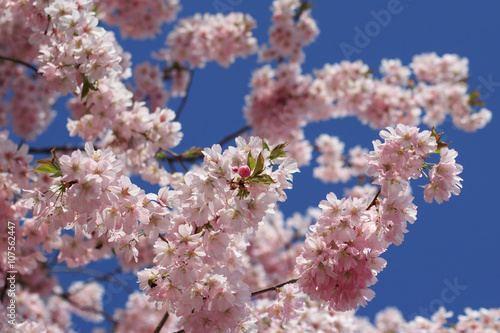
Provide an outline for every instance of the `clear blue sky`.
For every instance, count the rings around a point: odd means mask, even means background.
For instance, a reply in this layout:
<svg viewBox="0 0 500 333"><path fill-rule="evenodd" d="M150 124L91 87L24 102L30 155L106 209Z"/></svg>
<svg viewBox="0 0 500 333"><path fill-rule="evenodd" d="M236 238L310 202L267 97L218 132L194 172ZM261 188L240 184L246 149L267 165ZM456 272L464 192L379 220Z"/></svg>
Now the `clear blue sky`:
<svg viewBox="0 0 500 333"><path fill-rule="evenodd" d="M389 264L378 276L379 281L373 288L377 297L358 313L373 318L374 314L388 306L397 306L406 318L435 311L440 304L460 315L465 307L500 307L500 216L497 209L500 205L500 181L498 175L500 131L497 109L500 109L500 2L494 1L358 1L318 1L312 13L321 31L315 43L305 48L306 56L303 72L308 73L326 63L335 63L347 58L340 48L341 42L354 45L355 29L363 30L376 22L373 14L394 5L397 10L390 18L357 54L353 54L350 60L361 59L376 71L382 58L400 58L404 64L409 64L413 55L432 51L439 54L456 53L469 58L470 75L469 84L475 89L479 88L488 107L493 113L493 120L486 128L470 134L458 130L448 121L439 128L459 153L458 162L464 166L462 194L441 205L423 202L422 189L414 187L415 203L419 207L416 224L410 226L402 246L391 246L383 256ZM180 119L184 134L183 142L175 151L180 152L192 146L209 146L245 124L243 117L244 96L249 93L248 83L253 70L260 66L253 56L244 60L239 59L228 70L211 63L203 69L196 71L188 102ZM297 210L303 213L309 206L316 206L331 191L342 194L344 185L325 185L311 177L313 164L303 169L294 179L294 189L288 193L289 200L280 206L287 216ZM344 119L311 125L306 128L306 134L312 142L321 132L339 136L348 149L358 144L371 149L371 140L378 138L378 133L354 119ZM248 0L236 1L219 0L223 3L233 3L234 10L250 14L257 20L258 26L254 32L260 44L267 41L267 31L270 24L269 2ZM149 52L162 47L170 26L165 26L163 35L154 41L138 42L125 41L122 46L133 54L132 63L137 64L149 58ZM37 145L44 146L62 143L66 136L65 121L67 114L60 108L61 112L54 124ZM189 16L197 12L215 13L214 1L182 1L183 8L179 17ZM122 306L126 296L119 291L110 294L106 307L109 311L116 306ZM173 99L168 106L175 109L179 101ZM133 287L135 278L128 278Z"/></svg>

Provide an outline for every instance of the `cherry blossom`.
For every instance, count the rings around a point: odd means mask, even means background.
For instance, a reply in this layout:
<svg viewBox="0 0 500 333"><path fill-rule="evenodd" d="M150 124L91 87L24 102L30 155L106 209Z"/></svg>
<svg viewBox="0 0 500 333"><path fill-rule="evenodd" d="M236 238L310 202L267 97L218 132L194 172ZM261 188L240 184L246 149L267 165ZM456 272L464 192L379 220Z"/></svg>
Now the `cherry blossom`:
<svg viewBox="0 0 500 333"><path fill-rule="evenodd" d="M0 216L2 249L12 248L12 233L16 232L16 325L0 316L0 330L8 332L71 332L73 314L93 322L110 321L113 331L261 332L345 330L371 332L402 331L460 332L465 331L499 331L500 309L466 309L453 326L447 322L454 314L441 308L430 317L407 320L393 307L378 313L373 324L354 313L373 299L378 273L388 264L382 256L391 244L401 245L405 234L418 217L414 197L422 194L424 201L442 203L461 193L463 167L457 163L458 154L434 128L425 131L415 126L437 127L449 118L457 128L470 132L483 128L493 117L476 92L467 85L469 59L453 54L421 53L406 66L400 59L382 59L378 74L361 61L327 64L309 73L305 72L305 47L314 42L320 33L309 1L274 0L267 44L259 43L253 33L258 23L246 13L203 14L177 19L181 7L178 0L64 0L26 1L0 0L0 124L22 138L16 141L8 131L0 131ZM212 62L227 69L238 59L256 54L263 65L253 71L243 109L246 128L214 144L174 153L184 136L179 118L182 106L175 111L168 107L171 98L182 97L186 103L194 72ZM107 314L104 304L106 274L75 282L65 289L57 278L57 268L83 271L89 263L114 258L121 272L132 273L140 291L131 292L123 309ZM344 198L332 191L316 206L286 218L279 208L292 187L293 175L312 160L316 158L312 173L323 182L346 182L357 176L358 185L346 189ZM305 130L310 123L351 116L381 132L371 151L358 145L349 149L334 132L321 134L311 144ZM84 142L78 150L59 143L42 158L39 149L24 144L46 131L56 115L53 106L63 94L69 114L65 129ZM151 54L160 64L147 61L132 66L132 60L108 26L116 26L123 38L144 39L160 35L165 22L174 24L166 35L165 48ZM12 271L12 250L1 252L0 272ZM2 313L7 313L9 280L0 279ZM140 186L139 177L158 187L151 193ZM424 183L413 190L410 182Z"/></svg>

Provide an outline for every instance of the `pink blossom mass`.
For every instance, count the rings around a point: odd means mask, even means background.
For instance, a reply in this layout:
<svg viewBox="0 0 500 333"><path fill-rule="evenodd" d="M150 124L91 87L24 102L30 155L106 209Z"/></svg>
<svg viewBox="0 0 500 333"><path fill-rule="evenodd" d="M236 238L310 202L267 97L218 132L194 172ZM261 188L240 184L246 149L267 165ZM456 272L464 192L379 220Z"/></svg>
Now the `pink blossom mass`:
<svg viewBox="0 0 500 333"><path fill-rule="evenodd" d="M467 172L470 160L462 159L461 146L452 141L463 132L479 132L466 137L481 150L487 146L474 137L489 127L493 117L476 89L467 83L473 63L463 55L422 51L405 60L393 57L380 59L374 69L361 60L331 60L314 69L308 65L308 46L321 41L320 22L314 18L322 3L299 0L273 0L265 22L239 10L241 1L218 1L231 11L183 14L183 7L195 6L179 0L0 0L0 225L0 332L13 332L413 332L500 332L500 307L465 308L457 317L442 304L427 315L409 318L394 306L378 312L372 321L355 312L385 294L375 288L392 261L389 255L411 237L407 234L421 224L443 222L416 216L431 205L437 212L451 209L448 203L467 190L475 176ZM228 131L212 128L208 119L219 117L210 104L214 96L193 94L192 85L203 71L219 67L227 73L245 61L256 62L247 76L233 75L231 84L243 80L246 88L240 110L230 110L215 120ZM300 190L302 182L320 182L326 190L308 211L288 214L281 208L298 187L301 201L308 201L317 194ZM352 145L333 124L349 117L379 133L363 144ZM135 56L134 44L160 39L147 61ZM221 137L220 142L211 142L192 130L195 122ZM196 115L181 113L189 99L199 102L203 112ZM50 148L40 147L38 139L52 132ZM241 114L242 128L231 118L235 112ZM68 272L87 274L87 278L68 277ZM221 92L217 99L229 98L230 90ZM110 306L112 297L121 298L121 304ZM108 287L111 282L121 286L118 292ZM330 186L341 184L346 195ZM72 143L57 139L62 132ZM218 77L210 78L211 85L219 85ZM78 328L82 321L95 326ZM314 125L322 132L311 136ZM119 282L127 275L131 283ZM185 142L197 144L185 149ZM470 234L479 229L470 225Z"/></svg>

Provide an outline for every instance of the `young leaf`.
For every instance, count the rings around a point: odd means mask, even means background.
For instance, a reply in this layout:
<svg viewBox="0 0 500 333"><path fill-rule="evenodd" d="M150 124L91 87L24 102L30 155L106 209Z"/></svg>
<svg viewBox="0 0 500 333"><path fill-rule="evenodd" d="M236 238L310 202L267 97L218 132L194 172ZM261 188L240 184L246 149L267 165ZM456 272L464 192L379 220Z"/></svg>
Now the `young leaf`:
<svg viewBox="0 0 500 333"><path fill-rule="evenodd" d="M264 162L265 164L264 158L262 155L262 153L259 153L259 155L256 161L256 164L252 176L255 176L261 173L264 169Z"/></svg>
<svg viewBox="0 0 500 333"><path fill-rule="evenodd" d="M270 149L267 143L263 140L262 141L262 149L264 150L268 149L266 150L270 150Z"/></svg>
<svg viewBox="0 0 500 333"><path fill-rule="evenodd" d="M57 171L57 172L50 176L53 178L62 177L63 175L61 171Z"/></svg>
<svg viewBox="0 0 500 333"><path fill-rule="evenodd" d="M241 199L243 199L247 197L250 193L247 189L243 188L241 190L240 188L237 194L237 196Z"/></svg>
<svg viewBox="0 0 500 333"><path fill-rule="evenodd" d="M47 165L52 165L53 161L52 163L52 160L46 159L42 159L40 160L36 160L37 163Z"/></svg>
<svg viewBox="0 0 500 333"><path fill-rule="evenodd" d="M252 182L256 183L267 184L275 183L275 182L269 175L265 174L261 174L261 175L254 176L247 179L248 182Z"/></svg>
<svg viewBox="0 0 500 333"><path fill-rule="evenodd" d="M39 166L34 170L33 170L34 172L47 173L55 173L53 174L60 172L56 167L51 164L43 164Z"/></svg>
<svg viewBox="0 0 500 333"><path fill-rule="evenodd" d="M202 148L198 147L191 147L191 148L183 153L182 156L188 158L195 158L201 155L202 155Z"/></svg>
<svg viewBox="0 0 500 333"><path fill-rule="evenodd" d="M247 165L250 169L251 171L255 166L255 160L251 155L249 151L247 161Z"/></svg>
<svg viewBox="0 0 500 333"><path fill-rule="evenodd" d="M286 152L282 149L286 147L288 143L286 141L285 143L279 144L272 149L269 159L272 160L281 157L286 157Z"/></svg>

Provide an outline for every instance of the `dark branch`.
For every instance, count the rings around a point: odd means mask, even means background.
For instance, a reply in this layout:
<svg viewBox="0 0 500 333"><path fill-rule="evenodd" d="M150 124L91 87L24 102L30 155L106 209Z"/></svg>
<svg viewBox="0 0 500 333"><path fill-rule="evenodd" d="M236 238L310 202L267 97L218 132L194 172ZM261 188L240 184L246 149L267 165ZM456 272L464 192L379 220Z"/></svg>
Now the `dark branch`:
<svg viewBox="0 0 500 333"><path fill-rule="evenodd" d="M69 298L70 296L71 295L65 293L63 294L54 294L57 296L66 301L77 308L83 311L89 312L102 315L106 320L110 321L114 326L118 325L118 321L116 320L109 314L103 310L97 309L91 307L87 307L81 306L73 301Z"/></svg>
<svg viewBox="0 0 500 333"><path fill-rule="evenodd" d="M200 155L195 157L185 157L182 155L176 154L177 156L172 155L172 157L168 157L164 159L167 163L170 162L180 162L181 160L185 162L194 162L200 159L204 159L204 155ZM218 144L222 146L224 145L238 136L251 129L251 127L247 125L242 128L228 135L222 139L216 144ZM172 152L168 151L170 154L172 154Z"/></svg>
<svg viewBox="0 0 500 333"><path fill-rule="evenodd" d="M86 268L80 269L73 269L65 267L53 267L51 270L54 272L63 272L78 273L88 275L94 278L86 281L82 288L89 283L96 281L113 281L121 285L129 294L134 291L123 281L114 275L122 273L121 267L119 267L107 273L103 274L97 271Z"/></svg>
<svg viewBox="0 0 500 333"><path fill-rule="evenodd" d="M169 316L169 315L168 311L167 311L158 324L154 331L154 333L159 333Z"/></svg>
<svg viewBox="0 0 500 333"><path fill-rule="evenodd" d="M188 84L186 90L186 92L183 98L180 103L178 108L176 112L176 117L175 115L174 121L177 121L181 114L187 102L188 96L192 81L193 81L194 72L194 68L193 70L190 70L190 76Z"/></svg>
<svg viewBox="0 0 500 333"><path fill-rule="evenodd" d="M15 59L10 57L2 56L0 54L0 60L5 60L13 62L19 64L23 65L33 70L36 74L41 75L43 75L42 74L38 72L38 68L28 63L21 60Z"/></svg>
<svg viewBox="0 0 500 333"><path fill-rule="evenodd" d="M379 196L381 192L381 188L379 188L379 189L372 201L366 209L367 210L369 210L372 206L376 205L378 196Z"/></svg>
<svg viewBox="0 0 500 333"><path fill-rule="evenodd" d="M29 153L32 154L50 154L52 149L54 149L53 147L51 148L43 148L29 147ZM68 146L62 146L56 147L56 151L68 152L73 151L79 149L83 149L83 147L75 147L71 145L66 145Z"/></svg>
<svg viewBox="0 0 500 333"><path fill-rule="evenodd" d="M217 143L222 146L228 142L234 139L245 132L251 129L251 127L247 125L237 131L230 134L225 137L220 141Z"/></svg>
<svg viewBox="0 0 500 333"><path fill-rule="evenodd" d="M288 284L297 282L298 280L298 278L293 278L295 279L292 279L274 286L266 288L261 290L255 291L251 293L251 296L255 296L266 292L276 290L276 289Z"/></svg>

